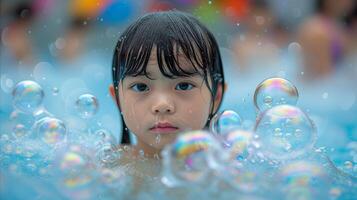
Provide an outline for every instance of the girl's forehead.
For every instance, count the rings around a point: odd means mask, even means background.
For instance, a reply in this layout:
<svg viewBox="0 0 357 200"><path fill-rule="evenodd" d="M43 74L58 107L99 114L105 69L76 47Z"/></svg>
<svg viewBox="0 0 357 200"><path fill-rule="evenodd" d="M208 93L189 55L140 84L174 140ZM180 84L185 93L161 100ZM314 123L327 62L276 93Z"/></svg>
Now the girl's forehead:
<svg viewBox="0 0 357 200"><path fill-rule="evenodd" d="M197 69L194 68L193 64L186 56L183 52L181 48L179 48L178 51L175 50L173 55L177 60L180 67L182 69L189 72L191 71L193 72L197 70ZM161 59L165 66L165 59L164 57L160 58L158 58L157 51L156 47L153 47L151 51L150 58L148 63L147 70L148 72L156 67L158 71L159 70L158 65L158 59ZM162 56L164 56L163 54Z"/></svg>

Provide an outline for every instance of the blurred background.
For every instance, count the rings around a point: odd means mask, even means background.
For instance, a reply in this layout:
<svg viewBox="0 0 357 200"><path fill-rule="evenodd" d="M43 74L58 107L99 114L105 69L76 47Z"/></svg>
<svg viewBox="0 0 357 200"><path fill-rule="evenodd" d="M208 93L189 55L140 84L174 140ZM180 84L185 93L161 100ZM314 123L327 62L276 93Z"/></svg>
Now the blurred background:
<svg viewBox="0 0 357 200"><path fill-rule="evenodd" d="M107 88L111 82L111 61L114 47L122 31L132 22L146 13L150 12L175 9L191 13L204 23L214 34L220 46L228 87L221 110L232 109L238 112L247 124L254 123L257 114L253 104L253 97L256 86L266 78L281 77L289 80L299 89L299 100L297 105L306 111L318 126L318 133L325 139L320 141L321 145L336 145L336 137L342 146L348 141L357 141L357 107L356 102L357 88L357 30L356 1L352 0L306 0L141 0L65 0L61 1L49 0L15 0L9 1L1 0L0 12L1 42L0 60L1 74L0 105L1 133L12 129L9 117L13 113L12 98L12 90L20 80L33 80L40 84L45 92L44 105L46 110L64 121L70 129L85 128L89 122L77 116L74 104L79 95L89 93L95 96L100 104L95 117L97 126L103 127L120 139L121 126L118 112Z"/></svg>

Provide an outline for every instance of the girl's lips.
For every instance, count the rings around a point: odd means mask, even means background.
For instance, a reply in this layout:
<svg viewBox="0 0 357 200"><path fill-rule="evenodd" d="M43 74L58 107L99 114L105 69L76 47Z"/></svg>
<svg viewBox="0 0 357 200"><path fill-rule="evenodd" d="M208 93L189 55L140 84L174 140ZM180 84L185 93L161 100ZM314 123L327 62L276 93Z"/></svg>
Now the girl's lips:
<svg viewBox="0 0 357 200"><path fill-rule="evenodd" d="M157 133L170 133L175 132L179 129L178 128L174 126L169 123L165 122L160 122L162 123L156 123L154 127L150 128L150 131Z"/></svg>

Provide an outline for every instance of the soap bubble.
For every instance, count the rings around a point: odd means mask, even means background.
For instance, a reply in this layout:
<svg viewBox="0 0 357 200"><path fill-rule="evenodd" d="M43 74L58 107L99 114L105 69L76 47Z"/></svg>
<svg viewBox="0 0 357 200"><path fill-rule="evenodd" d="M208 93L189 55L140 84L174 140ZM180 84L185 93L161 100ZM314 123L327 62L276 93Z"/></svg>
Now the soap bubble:
<svg viewBox="0 0 357 200"><path fill-rule="evenodd" d="M27 80L25 81L19 82L15 87L12 93L13 97L13 104L15 108L23 112L28 113L32 113L36 111L42 107L43 100L44 96L44 93L40 85L33 81Z"/></svg>
<svg viewBox="0 0 357 200"><path fill-rule="evenodd" d="M228 149L230 156L232 160L239 160L247 158L249 155L248 147L250 144L253 138L253 133L249 131L240 130L236 130L227 134L225 140L228 145L226 145L230 148Z"/></svg>
<svg viewBox="0 0 357 200"><path fill-rule="evenodd" d="M228 133L230 131L234 131L232 130L239 129L242 125L242 120L240 116L234 111L230 110L225 110L223 111L218 113L211 119L210 126L210 130L214 133L219 135L223 135Z"/></svg>
<svg viewBox="0 0 357 200"><path fill-rule="evenodd" d="M34 126L36 127L36 131L39 138L40 138L47 144L52 145L57 144L64 141L66 137L66 127L64 123L60 120L55 118L46 117L35 123L37 124Z"/></svg>
<svg viewBox="0 0 357 200"><path fill-rule="evenodd" d="M26 128L23 124L18 124L14 127L13 132L13 137L17 139L18 139L22 138L28 134L28 130Z"/></svg>
<svg viewBox="0 0 357 200"><path fill-rule="evenodd" d="M256 124L255 129L260 150L265 155L273 159L291 159L302 155L308 151L311 150L316 140L316 131L312 122L306 114L297 107L289 105L278 105L264 112L259 118Z"/></svg>
<svg viewBox="0 0 357 200"><path fill-rule="evenodd" d="M77 144L70 144L59 151L56 159L56 163L55 167L60 171L58 171L60 179L59 186L64 192L66 195L77 198L86 198L92 195L92 191L91 190L94 183L95 179L93 172L94 167L90 159L89 153L87 149L84 149L84 147Z"/></svg>
<svg viewBox="0 0 357 200"><path fill-rule="evenodd" d="M164 171L164 176L162 179L163 183L170 187L194 182L200 182L204 180L212 169L219 169L220 165L217 161L218 157L222 159L224 155L218 142L208 133L204 131L193 131L179 135L173 144L166 146L162 154L163 155Z"/></svg>
<svg viewBox="0 0 357 200"><path fill-rule="evenodd" d="M308 160L298 160L287 164L283 166L278 176L279 176L278 181L279 180L287 199L327 199L328 195L327 189L329 188L330 180L323 166L316 162Z"/></svg>
<svg viewBox="0 0 357 200"><path fill-rule="evenodd" d="M292 83L285 79L281 78L269 78L260 83L257 87L254 94L254 102L255 106L258 110L262 112L277 105L286 104L292 105L296 105L298 98L298 91L297 89Z"/></svg>
<svg viewBox="0 0 357 200"><path fill-rule="evenodd" d="M90 94L84 94L80 96L79 96L76 102L76 107L78 112L81 117L85 119L90 118L94 115L95 115L98 109L98 102L96 97Z"/></svg>
<svg viewBox="0 0 357 200"><path fill-rule="evenodd" d="M104 129L99 129L94 132L94 136L96 141L95 144L96 147L99 147L105 144L117 145L116 139L108 130Z"/></svg>

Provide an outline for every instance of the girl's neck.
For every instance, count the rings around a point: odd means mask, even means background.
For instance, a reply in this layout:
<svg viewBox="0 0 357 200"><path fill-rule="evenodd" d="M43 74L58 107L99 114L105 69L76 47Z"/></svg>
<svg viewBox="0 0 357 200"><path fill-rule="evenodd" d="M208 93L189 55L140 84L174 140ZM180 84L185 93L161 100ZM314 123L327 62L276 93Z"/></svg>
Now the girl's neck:
<svg viewBox="0 0 357 200"><path fill-rule="evenodd" d="M157 158L157 159L161 158L161 150L159 149L157 149L139 140L137 140L137 144L134 146L133 147L133 151L134 155L140 156L144 156L148 158Z"/></svg>

